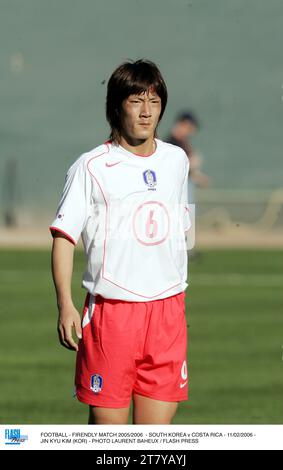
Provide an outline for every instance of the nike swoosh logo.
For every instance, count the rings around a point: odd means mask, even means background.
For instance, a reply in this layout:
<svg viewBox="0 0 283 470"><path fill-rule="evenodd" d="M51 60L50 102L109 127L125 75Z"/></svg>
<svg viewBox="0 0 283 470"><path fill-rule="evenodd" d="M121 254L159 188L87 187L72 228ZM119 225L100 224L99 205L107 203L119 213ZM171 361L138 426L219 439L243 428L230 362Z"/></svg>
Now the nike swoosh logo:
<svg viewBox="0 0 283 470"><path fill-rule="evenodd" d="M180 388L183 388L187 383L187 381L183 383L180 383Z"/></svg>
<svg viewBox="0 0 283 470"><path fill-rule="evenodd" d="M122 162L120 162L119 160L119 162L111 163L106 163L107 168L108 167L111 167L116 165Z"/></svg>

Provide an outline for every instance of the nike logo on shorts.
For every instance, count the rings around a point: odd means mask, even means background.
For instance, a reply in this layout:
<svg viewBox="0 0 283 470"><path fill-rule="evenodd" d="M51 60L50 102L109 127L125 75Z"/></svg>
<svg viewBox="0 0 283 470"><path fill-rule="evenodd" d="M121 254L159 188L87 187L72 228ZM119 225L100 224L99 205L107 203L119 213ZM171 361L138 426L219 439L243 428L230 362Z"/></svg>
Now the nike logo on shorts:
<svg viewBox="0 0 283 470"><path fill-rule="evenodd" d="M187 383L187 381L183 382L185 383L180 383L180 388L183 388Z"/></svg>
<svg viewBox="0 0 283 470"><path fill-rule="evenodd" d="M116 165L122 162L119 162L121 161L113 163L107 163L107 161L105 165L107 166L105 167L111 167Z"/></svg>

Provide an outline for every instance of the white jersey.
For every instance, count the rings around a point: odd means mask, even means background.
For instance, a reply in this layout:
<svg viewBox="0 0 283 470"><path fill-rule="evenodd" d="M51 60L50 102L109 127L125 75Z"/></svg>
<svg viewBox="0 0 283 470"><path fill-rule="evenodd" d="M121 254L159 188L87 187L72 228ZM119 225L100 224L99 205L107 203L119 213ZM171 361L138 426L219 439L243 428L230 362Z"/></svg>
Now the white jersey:
<svg viewBox="0 0 283 470"><path fill-rule="evenodd" d="M109 141L80 156L68 170L63 191L55 219L49 228L53 235L53 230L61 231L76 245L81 235L87 260L86 270L83 275L82 286L94 295L99 294L105 298L132 301L148 301L165 298L184 291L187 286L187 252L184 232L191 227L188 204L188 181L189 161L186 154L180 147L156 139L156 151L148 156L139 156Z"/></svg>

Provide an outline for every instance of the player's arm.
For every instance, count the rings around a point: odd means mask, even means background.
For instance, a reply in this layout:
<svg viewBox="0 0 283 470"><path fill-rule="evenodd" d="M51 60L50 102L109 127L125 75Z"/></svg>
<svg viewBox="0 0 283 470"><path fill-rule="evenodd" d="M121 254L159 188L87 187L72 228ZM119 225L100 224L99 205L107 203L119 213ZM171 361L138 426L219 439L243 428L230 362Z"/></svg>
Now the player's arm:
<svg viewBox="0 0 283 470"><path fill-rule="evenodd" d="M65 347L72 350L78 350L78 346L72 336L73 327L78 338L81 338L81 318L72 301L71 287L73 267L74 245L64 234L56 230L53 234L53 243L51 257L52 275L57 297L58 315L58 331L60 343Z"/></svg>

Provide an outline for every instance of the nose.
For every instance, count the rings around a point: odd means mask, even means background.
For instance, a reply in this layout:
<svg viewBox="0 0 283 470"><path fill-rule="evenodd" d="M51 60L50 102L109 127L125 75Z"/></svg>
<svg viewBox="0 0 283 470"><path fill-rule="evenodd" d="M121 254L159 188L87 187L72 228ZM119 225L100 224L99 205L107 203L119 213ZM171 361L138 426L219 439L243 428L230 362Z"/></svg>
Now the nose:
<svg viewBox="0 0 283 470"><path fill-rule="evenodd" d="M151 116L150 105L148 102L144 101L141 109L141 116L145 116L147 117Z"/></svg>

